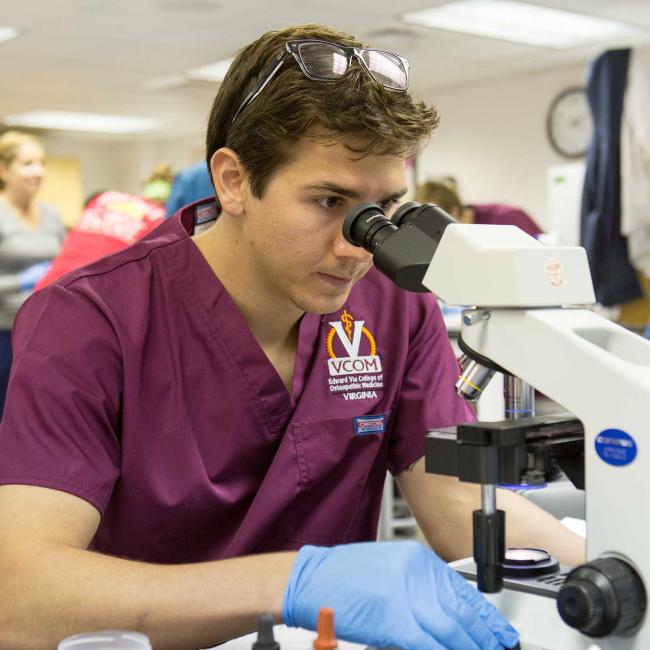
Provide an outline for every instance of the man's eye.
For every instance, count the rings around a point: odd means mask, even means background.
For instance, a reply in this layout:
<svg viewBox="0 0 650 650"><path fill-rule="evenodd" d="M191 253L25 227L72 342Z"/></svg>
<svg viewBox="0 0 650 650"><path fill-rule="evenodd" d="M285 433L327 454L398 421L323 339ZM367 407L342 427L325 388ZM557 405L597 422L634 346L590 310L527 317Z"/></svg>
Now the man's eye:
<svg viewBox="0 0 650 650"><path fill-rule="evenodd" d="M382 201L378 203L379 207L385 212L389 212L398 205L398 201L394 199L389 199L391 200Z"/></svg>
<svg viewBox="0 0 650 650"><path fill-rule="evenodd" d="M333 210L344 206L344 201L342 198L334 196L326 196L324 197L320 197L316 200L319 205L323 208L329 210Z"/></svg>

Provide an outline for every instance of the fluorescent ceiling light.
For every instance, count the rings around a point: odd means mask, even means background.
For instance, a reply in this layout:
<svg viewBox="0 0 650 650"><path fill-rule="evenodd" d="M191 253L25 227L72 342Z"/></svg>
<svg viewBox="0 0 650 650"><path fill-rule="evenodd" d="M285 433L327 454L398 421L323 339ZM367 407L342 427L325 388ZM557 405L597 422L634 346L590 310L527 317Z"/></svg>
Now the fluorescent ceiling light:
<svg viewBox="0 0 650 650"><path fill-rule="evenodd" d="M635 28L616 21L509 0L460 0L428 9L402 14L401 19L407 23L543 47L563 49L594 43L603 43L619 37L627 37L640 33Z"/></svg>
<svg viewBox="0 0 650 650"><path fill-rule="evenodd" d="M15 27L5 26L0 25L0 42L8 41L14 38L18 35L18 31Z"/></svg>
<svg viewBox="0 0 650 650"><path fill-rule="evenodd" d="M117 134L131 134L154 130L160 127L161 123L154 119L135 117L53 111L33 111L25 113L7 116L3 120L5 124L12 126L18 126L47 129Z"/></svg>
<svg viewBox="0 0 650 650"><path fill-rule="evenodd" d="M191 79L204 81L221 83L223 80L228 69L233 61L233 58L227 58L205 65L190 69L187 76Z"/></svg>

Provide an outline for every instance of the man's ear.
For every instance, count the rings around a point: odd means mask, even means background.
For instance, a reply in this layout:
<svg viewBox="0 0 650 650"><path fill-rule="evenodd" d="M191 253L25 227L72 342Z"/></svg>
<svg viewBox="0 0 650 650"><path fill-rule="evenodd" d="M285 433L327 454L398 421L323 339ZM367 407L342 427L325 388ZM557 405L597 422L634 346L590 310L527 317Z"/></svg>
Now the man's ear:
<svg viewBox="0 0 650 650"><path fill-rule="evenodd" d="M234 216L238 216L244 212L244 192L247 181L239 156L235 151L227 147L222 147L213 154L210 161L210 169L217 196L224 212Z"/></svg>

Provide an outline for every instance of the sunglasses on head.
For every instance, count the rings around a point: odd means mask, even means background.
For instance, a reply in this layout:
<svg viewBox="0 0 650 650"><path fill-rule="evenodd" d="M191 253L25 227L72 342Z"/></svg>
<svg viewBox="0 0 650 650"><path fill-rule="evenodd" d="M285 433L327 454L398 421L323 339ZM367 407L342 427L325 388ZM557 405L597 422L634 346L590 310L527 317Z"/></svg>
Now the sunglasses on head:
<svg viewBox="0 0 650 650"><path fill-rule="evenodd" d="M289 54L296 60L302 72L307 78L317 81L331 81L343 77L349 69L353 58L357 59L363 67L377 83L392 91L406 91L408 87L408 77L409 63L405 58L387 51L339 45L334 43L318 40L302 39L289 41L285 45L284 50L262 75L260 81L246 97L234 115L233 124L241 113L264 89L280 69Z"/></svg>

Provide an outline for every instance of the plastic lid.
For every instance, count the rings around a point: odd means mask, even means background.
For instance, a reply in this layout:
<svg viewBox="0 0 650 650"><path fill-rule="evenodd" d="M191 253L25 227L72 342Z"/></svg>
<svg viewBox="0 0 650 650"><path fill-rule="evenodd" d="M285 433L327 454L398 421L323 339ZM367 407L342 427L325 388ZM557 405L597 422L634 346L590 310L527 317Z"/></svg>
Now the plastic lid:
<svg viewBox="0 0 650 650"><path fill-rule="evenodd" d="M57 650L152 650L152 647L147 636L138 632L122 630L106 630L102 631L83 633L68 637L58 644Z"/></svg>
<svg viewBox="0 0 650 650"><path fill-rule="evenodd" d="M313 643L314 650L333 650L339 648L335 637L334 624L334 613L332 608L321 608L319 612L317 628L318 635L316 640Z"/></svg>

